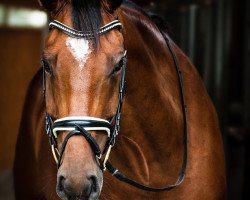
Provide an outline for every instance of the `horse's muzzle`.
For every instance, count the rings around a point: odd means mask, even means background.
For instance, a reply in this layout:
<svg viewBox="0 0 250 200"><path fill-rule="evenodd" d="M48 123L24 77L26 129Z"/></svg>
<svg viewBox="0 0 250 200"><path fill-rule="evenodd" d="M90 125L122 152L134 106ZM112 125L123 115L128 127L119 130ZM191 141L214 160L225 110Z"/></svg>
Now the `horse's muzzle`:
<svg viewBox="0 0 250 200"><path fill-rule="evenodd" d="M101 183L96 175L91 175L86 177L84 181L84 182L81 183L80 187L75 185L80 183L78 183L74 180L62 175L59 175L58 178L57 189L57 193L60 198L64 200L97 200L99 196L101 191L101 187L102 183Z"/></svg>

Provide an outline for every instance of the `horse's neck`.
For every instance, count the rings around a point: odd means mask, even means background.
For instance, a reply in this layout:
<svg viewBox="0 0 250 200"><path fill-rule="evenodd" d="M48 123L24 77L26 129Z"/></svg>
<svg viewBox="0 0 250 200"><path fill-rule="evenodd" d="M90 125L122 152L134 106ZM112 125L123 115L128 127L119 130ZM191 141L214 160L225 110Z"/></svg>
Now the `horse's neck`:
<svg viewBox="0 0 250 200"><path fill-rule="evenodd" d="M152 25L151 29L146 24L141 23L141 27L137 24L135 27L129 20L124 24L131 24L125 28L125 46L128 51L128 62L126 80L126 86L124 104L122 115L122 121L121 134L118 140L117 151L123 152L123 158L128 157L133 168L138 167L141 173L145 172L144 176L148 174L148 182L152 177L147 173L151 170L158 170L160 178L162 172L167 170L169 176L175 178L180 167L175 167L181 165L183 149L182 147L183 141L183 118L181 109L179 85L174 64L171 56L163 38L156 28ZM157 162L161 163L160 166Z"/></svg>

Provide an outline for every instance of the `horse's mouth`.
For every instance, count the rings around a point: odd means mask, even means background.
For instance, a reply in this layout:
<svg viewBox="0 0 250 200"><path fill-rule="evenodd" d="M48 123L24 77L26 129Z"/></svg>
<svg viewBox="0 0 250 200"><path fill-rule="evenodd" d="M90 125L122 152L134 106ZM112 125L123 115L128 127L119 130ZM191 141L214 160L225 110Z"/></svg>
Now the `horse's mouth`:
<svg viewBox="0 0 250 200"><path fill-rule="evenodd" d="M74 179L74 181L68 181L71 179L61 178L64 176L60 175L59 176L56 191L58 196L63 200L98 200L102 190L103 179L102 176L101 171L99 171L99 175L93 175L89 178L88 178L80 184L75 184L75 182L80 180Z"/></svg>

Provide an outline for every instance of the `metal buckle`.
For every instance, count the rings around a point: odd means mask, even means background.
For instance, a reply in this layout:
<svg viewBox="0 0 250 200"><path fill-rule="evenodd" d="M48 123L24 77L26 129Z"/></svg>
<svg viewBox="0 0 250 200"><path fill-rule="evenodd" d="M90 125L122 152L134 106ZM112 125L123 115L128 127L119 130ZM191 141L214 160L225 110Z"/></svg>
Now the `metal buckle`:
<svg viewBox="0 0 250 200"><path fill-rule="evenodd" d="M96 158L100 160L102 158L102 154L98 155L96 155Z"/></svg>
<svg viewBox="0 0 250 200"><path fill-rule="evenodd" d="M105 171L106 171L107 167L106 169L106 164L110 156L111 151L113 146L111 144L108 149L104 159L102 163L102 170Z"/></svg>

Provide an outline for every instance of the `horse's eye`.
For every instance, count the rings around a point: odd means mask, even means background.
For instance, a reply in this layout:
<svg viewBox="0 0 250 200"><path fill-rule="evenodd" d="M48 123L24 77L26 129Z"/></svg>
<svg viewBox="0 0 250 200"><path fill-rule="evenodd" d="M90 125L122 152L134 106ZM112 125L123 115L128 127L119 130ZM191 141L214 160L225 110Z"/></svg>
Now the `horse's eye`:
<svg viewBox="0 0 250 200"><path fill-rule="evenodd" d="M113 73L111 74L116 74L117 73L122 69L123 65L123 57L115 66L113 70Z"/></svg>
<svg viewBox="0 0 250 200"><path fill-rule="evenodd" d="M50 74L52 73L52 71L50 65L46 60L42 60L42 66L44 71Z"/></svg>

